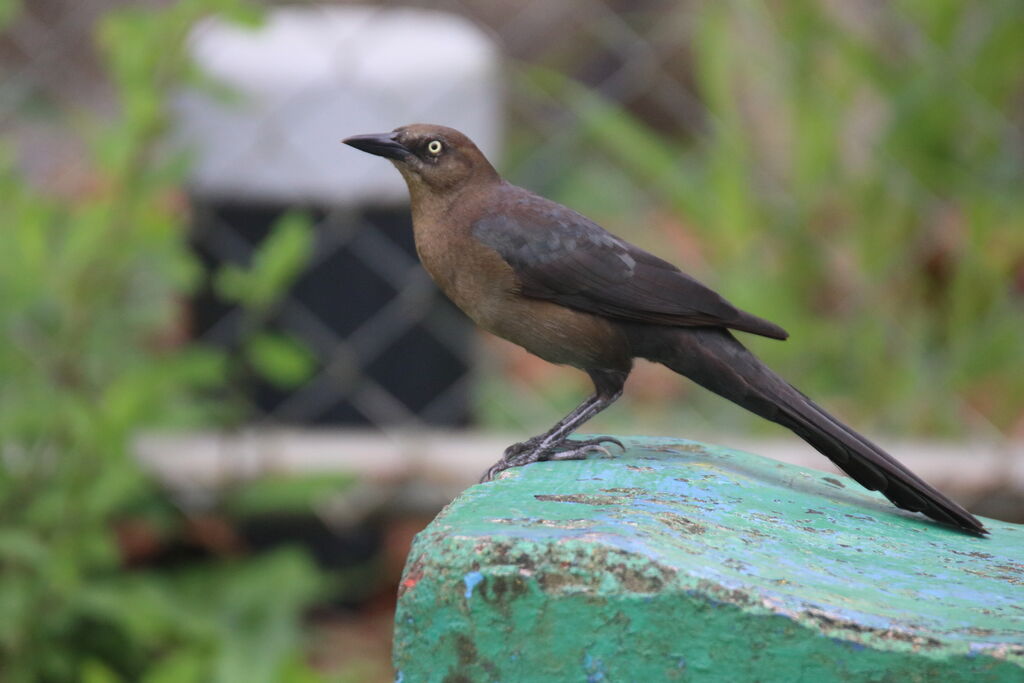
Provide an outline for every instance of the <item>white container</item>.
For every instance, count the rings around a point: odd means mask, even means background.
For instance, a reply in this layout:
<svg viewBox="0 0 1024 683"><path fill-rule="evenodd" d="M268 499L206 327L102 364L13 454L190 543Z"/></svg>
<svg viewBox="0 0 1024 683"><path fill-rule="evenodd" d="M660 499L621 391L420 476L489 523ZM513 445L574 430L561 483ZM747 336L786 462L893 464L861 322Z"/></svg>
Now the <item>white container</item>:
<svg viewBox="0 0 1024 683"><path fill-rule="evenodd" d="M282 8L267 12L265 23L253 29L213 19L200 23L190 35L189 48L199 67L232 94L222 98L203 91L188 91L177 98L174 140L192 154L191 189L205 198L219 200L336 205L368 204L383 205L407 202L407 191L398 173L387 163L339 144L342 138L355 134L384 132L411 122L447 125L467 133L493 161L497 154L502 125L499 53L493 41L469 21L446 12L356 7Z"/></svg>

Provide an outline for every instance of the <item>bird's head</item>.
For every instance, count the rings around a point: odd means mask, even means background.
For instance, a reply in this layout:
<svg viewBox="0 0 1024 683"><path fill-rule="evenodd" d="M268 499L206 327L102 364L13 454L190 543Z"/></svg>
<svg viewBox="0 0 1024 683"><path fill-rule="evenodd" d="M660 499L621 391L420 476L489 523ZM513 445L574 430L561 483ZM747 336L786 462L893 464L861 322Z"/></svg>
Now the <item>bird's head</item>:
<svg viewBox="0 0 1024 683"><path fill-rule="evenodd" d="M343 140L344 143L362 151L389 159L402 174L414 198L423 191L433 194L442 194L457 191L470 183L487 182L498 179L498 174L473 142L461 132L444 126L421 124L413 124L400 127L389 133L352 136Z"/></svg>

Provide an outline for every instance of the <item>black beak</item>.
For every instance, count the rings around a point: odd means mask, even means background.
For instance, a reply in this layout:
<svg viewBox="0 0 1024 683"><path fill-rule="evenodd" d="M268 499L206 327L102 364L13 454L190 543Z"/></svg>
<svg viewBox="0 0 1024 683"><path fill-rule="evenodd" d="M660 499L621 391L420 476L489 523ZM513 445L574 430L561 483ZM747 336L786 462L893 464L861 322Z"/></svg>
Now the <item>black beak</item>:
<svg viewBox="0 0 1024 683"><path fill-rule="evenodd" d="M410 153L405 147L395 140L395 133L383 133L379 134L358 135L349 137L342 140L343 143L365 152L390 159L401 160L407 157Z"/></svg>

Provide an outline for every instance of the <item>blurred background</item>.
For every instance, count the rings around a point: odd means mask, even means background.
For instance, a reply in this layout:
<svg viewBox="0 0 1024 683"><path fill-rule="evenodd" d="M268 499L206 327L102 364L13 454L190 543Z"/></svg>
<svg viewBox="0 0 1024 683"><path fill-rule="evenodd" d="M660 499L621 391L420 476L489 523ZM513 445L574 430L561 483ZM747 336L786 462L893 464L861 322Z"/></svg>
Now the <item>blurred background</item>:
<svg viewBox="0 0 1024 683"><path fill-rule="evenodd" d="M786 2L445 0L431 3L279 3L242 0L0 0L0 581L0 681L387 681L394 592L411 537L511 443L547 428L591 390L583 373L549 365L474 329L436 293L415 260L402 181L389 164L338 144L340 138L422 120L460 127L478 141L508 179L571 206L712 285L738 305L787 327L789 342L744 338L777 371L980 514L1024 522L1024 4L1016 0L805 0ZM640 364L619 404L588 424L588 431L701 438L824 468L830 465L767 425L666 371Z"/></svg>

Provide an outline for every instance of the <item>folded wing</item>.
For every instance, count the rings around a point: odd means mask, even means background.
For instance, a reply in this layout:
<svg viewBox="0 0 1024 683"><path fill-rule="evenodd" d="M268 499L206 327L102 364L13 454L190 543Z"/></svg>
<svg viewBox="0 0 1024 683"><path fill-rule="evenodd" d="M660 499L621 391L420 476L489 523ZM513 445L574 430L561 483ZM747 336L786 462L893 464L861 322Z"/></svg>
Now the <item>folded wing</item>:
<svg viewBox="0 0 1024 683"><path fill-rule="evenodd" d="M789 335L778 325L738 309L712 290L669 263L613 235L577 212L518 188L509 187L510 195L506 197L501 210L480 219L473 225L473 235L483 243L496 250L515 271L524 296L551 301L574 309L618 319L675 326L719 326L783 340Z"/></svg>

